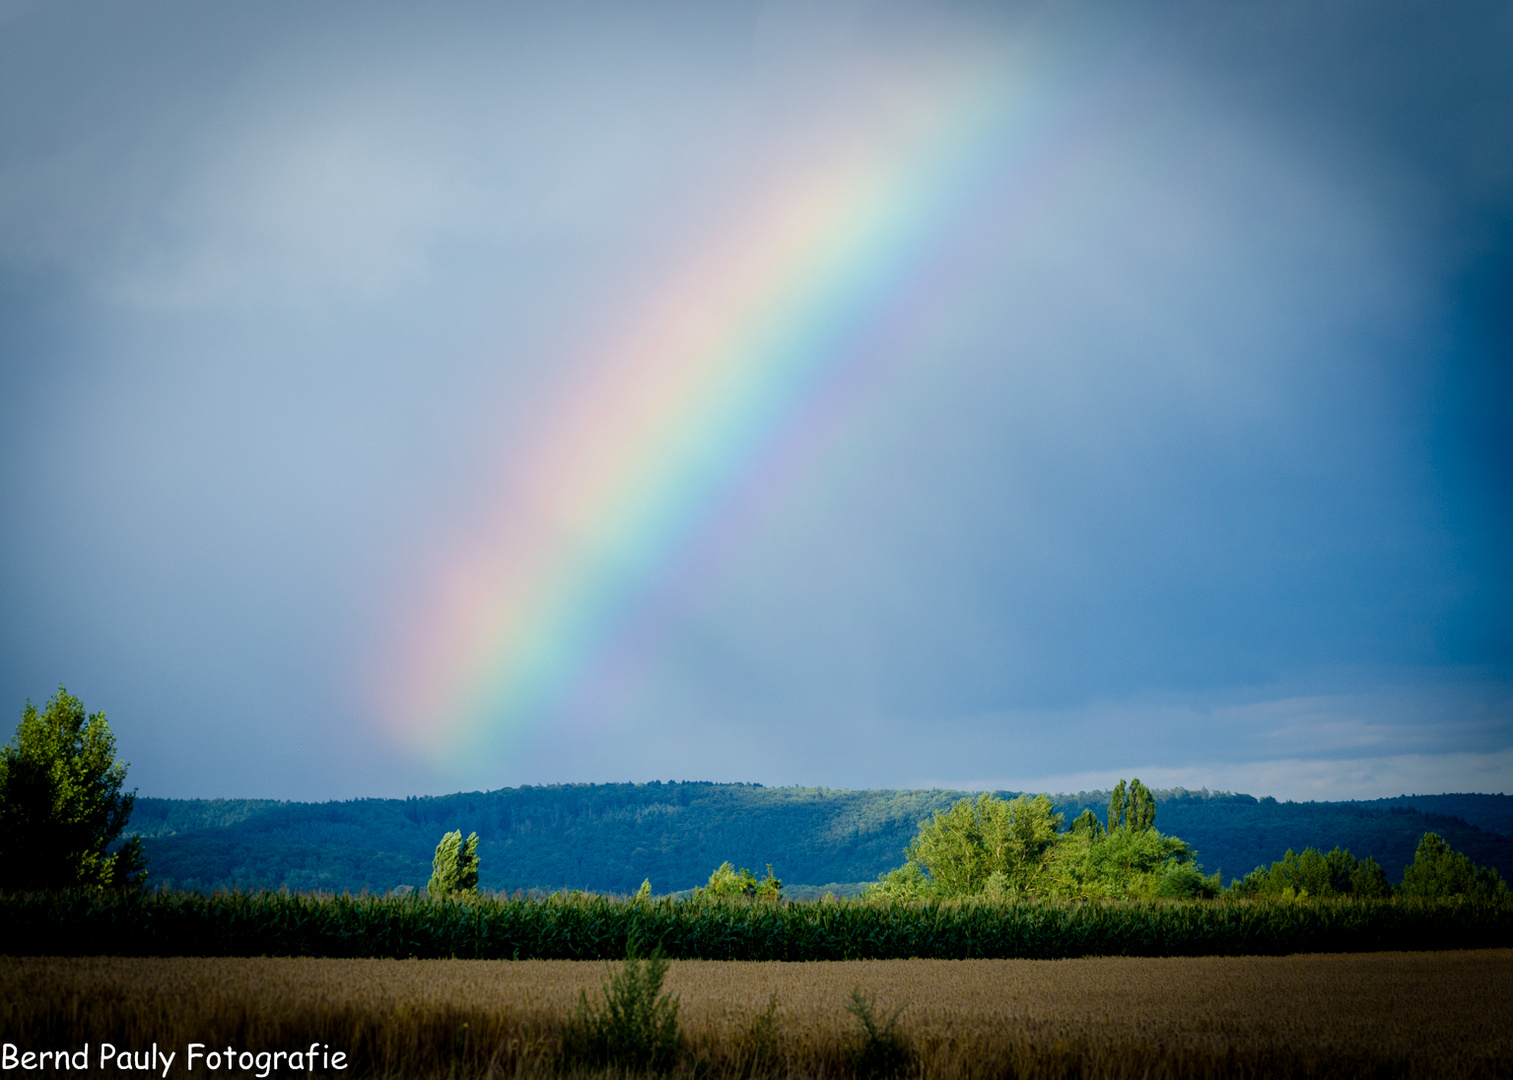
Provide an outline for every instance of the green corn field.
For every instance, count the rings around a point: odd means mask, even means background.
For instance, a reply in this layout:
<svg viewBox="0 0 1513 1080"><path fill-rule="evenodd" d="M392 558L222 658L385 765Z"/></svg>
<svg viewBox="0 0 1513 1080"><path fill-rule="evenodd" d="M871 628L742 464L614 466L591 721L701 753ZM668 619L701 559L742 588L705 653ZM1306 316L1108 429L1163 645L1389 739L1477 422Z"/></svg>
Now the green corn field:
<svg viewBox="0 0 1513 1080"><path fill-rule="evenodd" d="M624 957L629 943L679 959L787 961L884 959L1065 958L1092 956L1198 956L1489 948L1513 945L1513 905L1391 900L1247 900L1125 902L835 901L778 904L730 900L629 900L584 894L433 901L415 897L332 896L274 892L192 893L83 891L0 895L0 954L15 956L311 956L341 958L610 959Z"/></svg>

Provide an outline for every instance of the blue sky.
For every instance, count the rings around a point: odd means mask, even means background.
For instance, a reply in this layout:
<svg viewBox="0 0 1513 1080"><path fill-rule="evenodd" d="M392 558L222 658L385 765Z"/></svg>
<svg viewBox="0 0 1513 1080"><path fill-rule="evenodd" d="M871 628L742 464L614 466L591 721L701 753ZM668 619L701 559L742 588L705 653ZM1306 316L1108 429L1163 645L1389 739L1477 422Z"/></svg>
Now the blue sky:
<svg viewBox="0 0 1513 1080"><path fill-rule="evenodd" d="M1304 799L1513 789L1513 373L1513 12L1504 4L1153 4L743 3L355 5L8 2L0 13L0 702L43 701L60 682L109 717L142 794L323 799L584 780L713 779L855 787L1094 788L1121 777ZM514 509L498 478L529 466L516 432L547 425L563 379L602 380L616 365L578 366L585 349L631 325L673 274L755 214L768 190L891 124L964 70L1000 86L1022 131L931 251L952 251L928 331L896 342L848 411L687 585L677 547L624 613L615 680L484 733L465 751L424 754L384 722L386 685L447 546Z"/></svg>

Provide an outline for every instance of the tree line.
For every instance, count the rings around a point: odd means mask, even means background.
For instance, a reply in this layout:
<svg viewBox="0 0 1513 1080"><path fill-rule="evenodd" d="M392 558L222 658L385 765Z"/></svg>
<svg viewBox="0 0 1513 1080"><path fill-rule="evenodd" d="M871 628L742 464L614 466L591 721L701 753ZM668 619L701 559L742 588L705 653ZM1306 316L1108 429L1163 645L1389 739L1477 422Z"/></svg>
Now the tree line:
<svg viewBox="0 0 1513 1080"><path fill-rule="evenodd" d="M920 823L901 867L886 872L867 891L878 898L960 898L1135 899L1239 897L1444 897L1507 898L1509 889L1496 869L1478 865L1435 832L1424 833L1396 891L1377 861L1337 846L1327 853L1308 846L1223 887L1219 873L1203 874L1191 843L1155 829L1157 798L1140 780L1120 781L1110 794L1105 819L1087 805L1068 825L1048 796L983 794L950 802ZM136 794L121 791L128 766L115 758L115 741L103 713L90 714L63 688L39 711L28 701L13 739L0 750L0 890L17 891L82 886L117 888L142 884L146 861L139 837L119 839L131 816ZM447 830L436 847L427 894L435 897L477 894L480 877L479 834ZM765 879L724 861L695 895L780 900L782 885L769 863ZM645 878L638 895L649 896L652 884Z"/></svg>
<svg viewBox="0 0 1513 1080"><path fill-rule="evenodd" d="M1399 886L1395 890L1375 858L1358 858L1338 846L1326 854L1311 847L1255 870L1225 889L1217 871L1205 876L1189 843L1155 829L1156 800L1137 777L1127 785L1122 778L1112 791L1105 821L1088 807L1067 826L1047 795L1021 795L1008 800L986 793L960 801L921 824L903 865L882 875L868 894L880 898L911 899L984 897L990 899L1118 900L1245 898L1303 899L1331 897L1508 900L1510 890L1496 869L1478 866L1432 831L1424 834Z"/></svg>

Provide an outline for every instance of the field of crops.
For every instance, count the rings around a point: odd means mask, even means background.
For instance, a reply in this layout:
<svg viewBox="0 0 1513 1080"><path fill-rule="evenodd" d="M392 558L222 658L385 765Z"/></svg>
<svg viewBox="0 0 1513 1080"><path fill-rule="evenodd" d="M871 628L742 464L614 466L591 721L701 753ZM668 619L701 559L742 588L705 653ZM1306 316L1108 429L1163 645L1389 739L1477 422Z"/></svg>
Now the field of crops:
<svg viewBox="0 0 1513 1080"><path fill-rule="evenodd" d="M1198 956L1513 947L1513 905L1454 902L1313 900L1092 903L1018 902L831 902L772 904L731 901L627 901L587 895L435 902L412 898L337 897L269 892L205 896L191 893L77 893L0 895L0 955L277 956L515 959L610 959L624 956L628 940L661 947L673 958L723 960L1052 958L1090 956Z"/></svg>
<svg viewBox="0 0 1513 1080"><path fill-rule="evenodd" d="M899 1075L967 1080L992 1077L1506 1076L1513 1072L1513 951L1484 951L1219 958L816 962L805 964L674 961L665 988L680 998L682 1033L675 1075L710 1078L865 1076L862 1028L844 1004L855 986L874 996L879 1023L898 1011ZM253 1053L321 1044L349 1055L345 1077L531 1076L557 1070L561 1026L583 990L598 995L606 964L564 961L98 958L10 958L0 961L0 1024L6 1040L24 1048L112 1047L178 1055L169 1076L181 1076L189 1043ZM252 1071L194 1071L193 1076L254 1076ZM775 1001L770 1024L759 1020Z"/></svg>

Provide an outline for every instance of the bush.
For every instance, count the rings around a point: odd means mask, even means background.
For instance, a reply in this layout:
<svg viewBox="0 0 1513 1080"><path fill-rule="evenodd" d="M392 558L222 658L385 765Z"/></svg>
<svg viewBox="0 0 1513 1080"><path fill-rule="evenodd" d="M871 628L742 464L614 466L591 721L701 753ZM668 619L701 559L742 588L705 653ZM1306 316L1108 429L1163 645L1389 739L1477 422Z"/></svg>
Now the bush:
<svg viewBox="0 0 1513 1080"><path fill-rule="evenodd" d="M581 990L577 1007L563 1028L563 1055L566 1065L600 1068L619 1068L634 1072L667 1071L675 1063L680 1047L679 998L660 992L670 963L658 946L645 961L638 957L633 943L627 946L626 956L618 971L612 971L602 987L603 1003L592 1003Z"/></svg>

